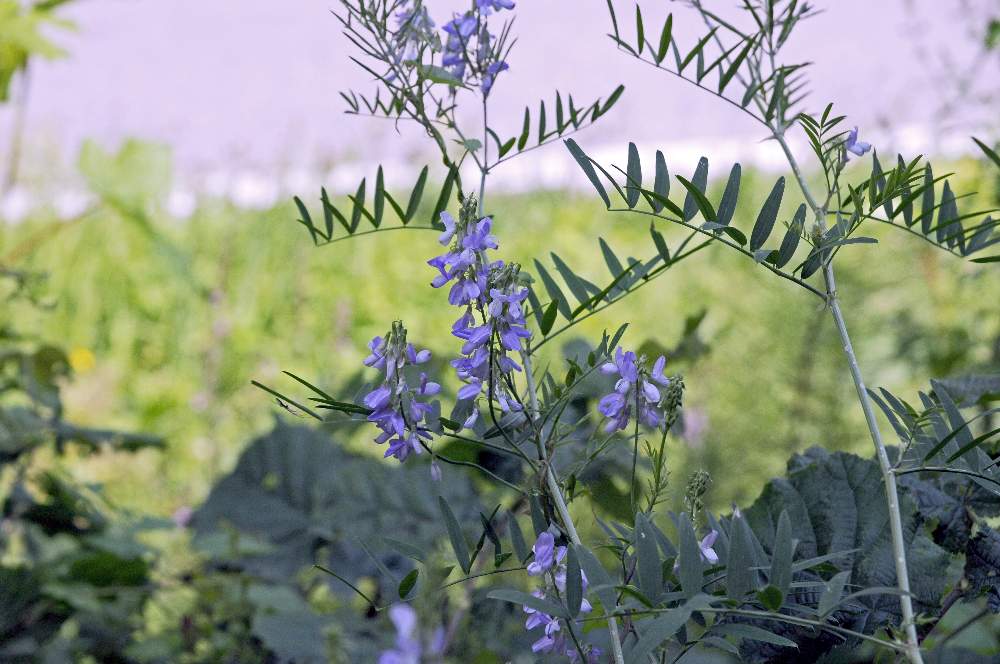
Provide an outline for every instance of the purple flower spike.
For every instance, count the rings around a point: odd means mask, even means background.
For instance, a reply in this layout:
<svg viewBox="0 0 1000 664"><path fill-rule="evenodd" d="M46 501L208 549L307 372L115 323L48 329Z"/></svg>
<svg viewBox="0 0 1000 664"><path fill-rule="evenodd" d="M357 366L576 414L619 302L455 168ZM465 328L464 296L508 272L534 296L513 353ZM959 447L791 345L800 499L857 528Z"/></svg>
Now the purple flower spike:
<svg viewBox="0 0 1000 664"><path fill-rule="evenodd" d="M872 144L858 140L858 127L856 126L849 131L844 143L844 146L846 150L858 156L862 156L867 152L871 150Z"/></svg>
<svg viewBox="0 0 1000 664"><path fill-rule="evenodd" d="M519 266L491 260L487 252L498 248L497 238L492 233L493 219L478 216L475 200L470 200L465 203L457 221L449 215L441 217L446 229L439 239L449 250L427 262L438 271L432 283L437 289L452 282L448 297L450 303L463 308L463 313L452 325L452 334L462 340L461 357L450 362L465 385L458 392L458 401L473 401L471 412L463 423L466 428L473 426L479 417L478 399L483 395L497 403L503 412L520 411L523 407L510 389L505 376L521 370L521 366L507 354L521 351L523 342L531 337L524 315L524 304L529 292L518 280Z"/></svg>
<svg viewBox="0 0 1000 664"><path fill-rule="evenodd" d="M429 380L426 373L421 373L417 385L413 386L408 383L404 367L426 363L430 358L430 351L417 349L406 341L406 331L401 322L395 321L385 338L375 337L368 346L372 352L363 364L381 369L384 373L382 383L363 397L363 404L372 410L367 419L375 424L382 432L374 439L377 444L389 443L385 456L392 456L403 462L412 454L419 454L426 442L432 439L429 418L432 406L420 399L437 395L441 388L439 384Z"/></svg>

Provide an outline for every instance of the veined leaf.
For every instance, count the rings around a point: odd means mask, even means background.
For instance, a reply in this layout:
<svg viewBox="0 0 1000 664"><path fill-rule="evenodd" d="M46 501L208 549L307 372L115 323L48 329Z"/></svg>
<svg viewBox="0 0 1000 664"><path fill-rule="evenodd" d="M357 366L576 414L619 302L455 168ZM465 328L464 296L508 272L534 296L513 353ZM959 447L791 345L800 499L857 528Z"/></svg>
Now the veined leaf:
<svg viewBox="0 0 1000 664"><path fill-rule="evenodd" d="M653 602L657 602L663 590L662 572L657 543L650 524L645 514L641 511L636 513L634 534L637 559L637 571L639 586L643 593Z"/></svg>
<svg viewBox="0 0 1000 664"><path fill-rule="evenodd" d="M471 568L470 555L467 541L459 523L450 507L444 497L439 496L439 507L445 522L450 541L458 563L465 573L469 575Z"/></svg>
<svg viewBox="0 0 1000 664"><path fill-rule="evenodd" d="M699 161L694 174L690 183L697 190L702 194L701 198L704 199L704 192L706 191L708 175L708 160L703 156ZM686 186L688 192L683 205L683 221L691 221L701 207L699 200L695 195L691 193L691 189ZM714 221L714 219L708 219L706 216L706 221Z"/></svg>
<svg viewBox="0 0 1000 664"><path fill-rule="evenodd" d="M599 179L589 157L583 151L573 139L566 139L564 142L567 148L599 194L604 202L607 208L611 208L611 203L607 193L603 185Z"/></svg>
<svg viewBox="0 0 1000 664"><path fill-rule="evenodd" d="M751 233L749 249L755 251L761 248L769 236L773 228L780 206L785 184L784 177L780 177L774 185L759 214Z"/></svg>
<svg viewBox="0 0 1000 664"><path fill-rule="evenodd" d="M694 200L698 209L707 221L712 222L716 221L716 212L707 198L698 188L695 184L689 181L681 176L677 175L676 178L687 190L690 198ZM685 203L685 217L687 217L687 203Z"/></svg>
<svg viewBox="0 0 1000 664"><path fill-rule="evenodd" d="M728 226L732 219L736 208L739 191L741 176L741 167L739 163L735 163L732 168L721 200L719 204L718 212L716 222L723 226Z"/></svg>
<svg viewBox="0 0 1000 664"><path fill-rule="evenodd" d="M629 208L634 208L638 202L642 185L642 180L641 161L635 143L630 142L628 149L627 175L628 181L625 188L627 204Z"/></svg>

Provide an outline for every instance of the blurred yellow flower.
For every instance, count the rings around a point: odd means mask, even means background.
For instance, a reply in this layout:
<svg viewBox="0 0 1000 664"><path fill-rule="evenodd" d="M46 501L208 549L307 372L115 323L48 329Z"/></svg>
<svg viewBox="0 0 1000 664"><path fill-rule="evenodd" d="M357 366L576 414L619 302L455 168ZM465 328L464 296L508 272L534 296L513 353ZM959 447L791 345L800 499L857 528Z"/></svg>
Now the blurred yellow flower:
<svg viewBox="0 0 1000 664"><path fill-rule="evenodd" d="M96 358L92 351L83 347L74 347L69 354L69 361L72 368L76 373L85 373L93 369L96 364Z"/></svg>

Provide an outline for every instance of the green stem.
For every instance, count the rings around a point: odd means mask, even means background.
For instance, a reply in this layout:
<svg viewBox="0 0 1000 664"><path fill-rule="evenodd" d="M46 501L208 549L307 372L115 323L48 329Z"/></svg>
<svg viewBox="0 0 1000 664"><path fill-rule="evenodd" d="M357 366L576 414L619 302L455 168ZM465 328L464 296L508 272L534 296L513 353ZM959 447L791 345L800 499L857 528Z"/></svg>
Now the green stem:
<svg viewBox="0 0 1000 664"><path fill-rule="evenodd" d="M552 468L552 464L548 462L545 446L539 438L538 442L539 454L543 464L547 489L554 503L569 537L573 544L581 546L582 542L577 531ZM521 356L528 388L530 415L533 421L539 418L539 408L536 385L533 377L530 347L521 352ZM604 607L609 629L613 656L615 664L624 664L624 657L616 618L613 615L613 607Z"/></svg>

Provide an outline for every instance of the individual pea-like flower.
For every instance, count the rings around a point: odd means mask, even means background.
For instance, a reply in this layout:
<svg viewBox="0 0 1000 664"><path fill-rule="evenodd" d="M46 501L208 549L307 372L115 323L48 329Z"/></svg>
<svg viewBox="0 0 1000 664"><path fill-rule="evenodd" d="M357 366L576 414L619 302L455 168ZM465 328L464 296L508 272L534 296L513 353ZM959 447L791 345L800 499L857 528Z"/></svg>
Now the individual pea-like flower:
<svg viewBox="0 0 1000 664"><path fill-rule="evenodd" d="M858 127L856 126L849 131L844 143L844 148L849 152L858 156L862 156L872 149L872 144L858 140Z"/></svg>
<svg viewBox="0 0 1000 664"><path fill-rule="evenodd" d="M527 567L528 576L540 576L551 569L555 562L555 540L554 536L551 532L545 531L539 535L532 549L534 555L534 559Z"/></svg>
<svg viewBox="0 0 1000 664"><path fill-rule="evenodd" d="M413 608L406 604L398 604L390 608L388 614L396 630L395 648L381 652L377 664L420 664L422 649L417 631L417 615Z"/></svg>
<svg viewBox="0 0 1000 664"><path fill-rule="evenodd" d="M485 97L488 96L495 81L496 76L501 72L509 69L508 64L503 60L491 63L486 68L481 80L480 87Z"/></svg>
<svg viewBox="0 0 1000 664"><path fill-rule="evenodd" d="M376 336L369 344L370 355L362 362L367 366L376 368L383 372L383 382L363 398L364 405L373 410L368 417L382 432L374 439L377 444L389 443L384 457L392 456L403 462L412 453L419 454L425 442L433 438L428 417L431 412L431 405L422 400L440 393L440 385L430 380L426 374L421 372L415 385L409 383L404 368L426 363L432 357L429 350L419 351L406 341L406 331L401 322L396 320L385 337Z"/></svg>
<svg viewBox="0 0 1000 664"><path fill-rule="evenodd" d="M426 643L426 649L421 643L419 632L417 615L413 608L406 604L397 604L389 609L388 614L396 630L395 647L382 652L377 660L378 664L420 664L422 655L435 659L440 656L445 648L446 637L445 630L440 627L434 631L430 638Z"/></svg>
<svg viewBox="0 0 1000 664"><path fill-rule="evenodd" d="M601 372L608 375L617 374L619 378L612 393L604 396L598 404L598 409L609 420L604 429L608 432L619 431L627 428L635 408L639 420L648 427L660 427L664 420L660 404L661 394L657 385L666 387L670 385L671 380L664 375L665 359L662 355L657 359L651 371L646 370L644 358L638 358L633 351L624 351L619 346L613 362L604 363L600 368Z"/></svg>
<svg viewBox="0 0 1000 664"><path fill-rule="evenodd" d="M719 563L719 557L713 548L715 542L718 536L718 532L713 529L699 542L699 553L703 561L713 565Z"/></svg>
<svg viewBox="0 0 1000 664"><path fill-rule="evenodd" d="M511 0L477 0L477 7L484 15L488 15L492 11L510 10L515 8L515 3Z"/></svg>

